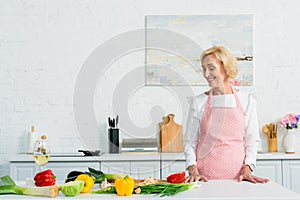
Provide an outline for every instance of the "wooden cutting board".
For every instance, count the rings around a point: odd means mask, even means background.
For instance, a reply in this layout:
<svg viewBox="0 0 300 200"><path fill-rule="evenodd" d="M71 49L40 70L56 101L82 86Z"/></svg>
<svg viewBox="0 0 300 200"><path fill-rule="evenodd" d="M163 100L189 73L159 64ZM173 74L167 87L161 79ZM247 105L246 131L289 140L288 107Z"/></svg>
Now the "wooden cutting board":
<svg viewBox="0 0 300 200"><path fill-rule="evenodd" d="M183 152L183 139L182 126L176 123L175 123L174 119L175 115L174 114L170 114L166 117L168 118L164 118L164 122L160 124L161 127L160 136L161 152Z"/></svg>

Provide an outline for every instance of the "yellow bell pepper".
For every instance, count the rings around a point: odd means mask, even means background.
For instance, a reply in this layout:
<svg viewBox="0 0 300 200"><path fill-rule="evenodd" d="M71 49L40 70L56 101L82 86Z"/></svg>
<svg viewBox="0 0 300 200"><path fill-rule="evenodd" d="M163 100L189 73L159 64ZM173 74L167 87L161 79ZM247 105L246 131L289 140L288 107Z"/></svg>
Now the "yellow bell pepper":
<svg viewBox="0 0 300 200"><path fill-rule="evenodd" d="M90 191L91 191L92 187L93 189L94 183L94 179L88 175L86 174L81 174L74 180L80 180L84 181L84 187L82 191L80 192L82 193L86 193Z"/></svg>
<svg viewBox="0 0 300 200"><path fill-rule="evenodd" d="M121 196L131 196L133 192L134 186L134 180L130 177L127 175L123 178L117 178L115 181L115 187L118 195Z"/></svg>

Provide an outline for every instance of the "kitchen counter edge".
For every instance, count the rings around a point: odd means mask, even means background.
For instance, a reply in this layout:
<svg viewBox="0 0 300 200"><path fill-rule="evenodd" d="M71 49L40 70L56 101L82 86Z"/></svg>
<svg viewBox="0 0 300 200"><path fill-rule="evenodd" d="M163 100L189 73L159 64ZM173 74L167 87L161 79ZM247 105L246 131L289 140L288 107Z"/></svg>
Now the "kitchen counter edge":
<svg viewBox="0 0 300 200"><path fill-rule="evenodd" d="M112 154L104 153L103 155L99 156L52 156L50 161L63 162L85 162L118 161L128 161L132 160L137 161L157 161L161 160L164 161L173 160L184 161L185 159L183 153L166 153L153 152L149 153L128 153ZM287 154L278 152L280 153L257 153L257 160L300 160L300 154ZM10 162L29 162L33 161L32 155L28 154L19 154L11 157Z"/></svg>

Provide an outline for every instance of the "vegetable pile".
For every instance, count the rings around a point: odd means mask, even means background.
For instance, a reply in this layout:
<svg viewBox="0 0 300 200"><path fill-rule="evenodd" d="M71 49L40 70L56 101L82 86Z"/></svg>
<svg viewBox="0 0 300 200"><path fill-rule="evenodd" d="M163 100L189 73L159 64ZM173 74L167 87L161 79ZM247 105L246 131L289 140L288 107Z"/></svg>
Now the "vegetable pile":
<svg viewBox="0 0 300 200"><path fill-rule="evenodd" d="M1 177L2 184L0 187L0 195L5 194L12 194L38 196L56 197L60 191L66 196L70 197L79 195L80 193L101 194L116 194L119 196L131 196L133 193L138 194L155 194L161 197L166 196L171 196L184 191L188 190L194 186L193 182L189 184L184 183L185 177L185 172L173 174L167 177L167 182L162 183L157 180L150 177L144 180L140 181L138 185L135 185L135 181L128 175L118 174L106 174L99 170L88 168L89 172L72 171L68 174L65 180L65 183L59 186L56 185L56 177L50 169L36 174L34 178L35 184L38 187L23 187L17 186L13 180L8 176ZM95 183L99 183L101 189L96 190L92 190Z"/></svg>

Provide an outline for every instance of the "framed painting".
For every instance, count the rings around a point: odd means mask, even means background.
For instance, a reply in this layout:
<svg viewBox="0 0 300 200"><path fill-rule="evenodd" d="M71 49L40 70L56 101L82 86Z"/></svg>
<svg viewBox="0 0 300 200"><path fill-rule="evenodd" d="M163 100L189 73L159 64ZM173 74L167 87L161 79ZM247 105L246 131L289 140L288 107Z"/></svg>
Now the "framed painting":
<svg viewBox="0 0 300 200"><path fill-rule="evenodd" d="M208 85L202 76L199 58L202 50L219 45L223 46L230 50L237 58L237 62L239 71L235 81L237 85L246 86L253 85L253 15L150 15L145 17L146 34L146 65L145 70L146 85L151 86L160 85L179 86L184 85L195 86ZM181 34L184 39L179 39L170 42L168 49L154 48L152 44L157 40L157 34L155 37L149 32L154 29L166 29L177 34ZM198 46L197 52L187 52L192 50L190 42L191 41ZM161 35L166 40L172 40L172 37ZM193 56L188 58L183 56L181 56L186 54ZM188 37L188 42L182 42ZM173 72L178 75L176 76L169 72Z"/></svg>

